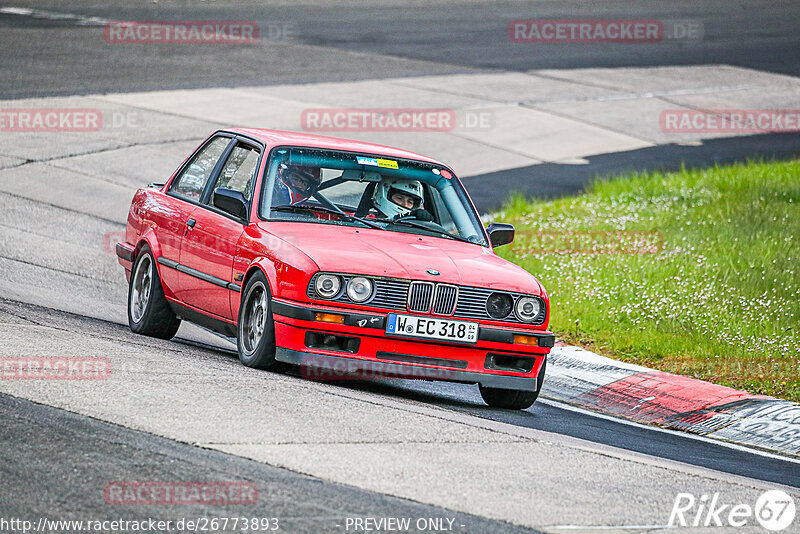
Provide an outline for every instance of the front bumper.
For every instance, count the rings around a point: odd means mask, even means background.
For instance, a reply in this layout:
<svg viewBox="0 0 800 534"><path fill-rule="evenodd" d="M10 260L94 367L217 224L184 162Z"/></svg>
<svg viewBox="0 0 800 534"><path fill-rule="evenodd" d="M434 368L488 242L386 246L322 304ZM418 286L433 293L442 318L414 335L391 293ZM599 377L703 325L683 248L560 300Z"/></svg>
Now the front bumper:
<svg viewBox="0 0 800 534"><path fill-rule="evenodd" d="M277 347L276 360L301 366L309 378L328 379L344 379L352 375L368 378L392 377L472 383L477 383L490 387L519 390L536 391L538 383L536 379L543 363L554 342L554 334L541 330L529 330L522 328L500 328L481 325L477 343L470 345L451 343L443 341L386 336L386 314L314 305L303 305L273 298L273 314L275 321ZM316 321L317 313L343 315L342 324ZM527 336L538 341L537 345L514 344L515 334ZM334 343L322 342L328 339L335 339Z"/></svg>
<svg viewBox="0 0 800 534"><path fill-rule="evenodd" d="M529 377L500 375L440 368L429 366L407 364L390 361L385 362L354 358L328 354L304 352L276 347L276 361L300 366L306 369L303 373L305 377L320 380L342 380L350 377L377 378L395 378L457 382L473 384L477 383L487 387L516 390L536 391L538 386L537 376Z"/></svg>

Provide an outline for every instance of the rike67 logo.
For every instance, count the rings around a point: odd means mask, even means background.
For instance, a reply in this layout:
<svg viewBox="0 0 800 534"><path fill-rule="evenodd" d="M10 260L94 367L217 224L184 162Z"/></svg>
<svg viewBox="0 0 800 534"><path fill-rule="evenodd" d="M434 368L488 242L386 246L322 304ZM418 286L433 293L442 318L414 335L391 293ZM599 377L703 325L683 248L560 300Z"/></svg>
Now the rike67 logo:
<svg viewBox="0 0 800 534"><path fill-rule="evenodd" d="M699 499L689 493L678 493L669 518L668 527L720 527L725 526L738 527L753 526L757 524L770 531L781 531L793 524L796 513L795 503L791 496L780 490L770 490L759 496L754 507L746 503L731 504L723 502L718 492L711 495L703 494Z"/></svg>

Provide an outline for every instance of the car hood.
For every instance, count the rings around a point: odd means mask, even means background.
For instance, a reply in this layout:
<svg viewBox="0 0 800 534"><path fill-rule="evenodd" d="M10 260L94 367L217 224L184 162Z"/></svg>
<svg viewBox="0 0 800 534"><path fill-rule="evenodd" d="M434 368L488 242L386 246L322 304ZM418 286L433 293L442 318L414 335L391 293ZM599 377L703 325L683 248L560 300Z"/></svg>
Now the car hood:
<svg viewBox="0 0 800 534"><path fill-rule="evenodd" d="M363 274L368 275L452 283L461 285L522 292L537 295L542 294L541 286L532 275L520 267L495 255L490 249L481 246L449 239L398 232L326 224L272 221L260 223L260 227L301 251L317 264L322 271ZM428 271L439 272L437 276Z"/></svg>

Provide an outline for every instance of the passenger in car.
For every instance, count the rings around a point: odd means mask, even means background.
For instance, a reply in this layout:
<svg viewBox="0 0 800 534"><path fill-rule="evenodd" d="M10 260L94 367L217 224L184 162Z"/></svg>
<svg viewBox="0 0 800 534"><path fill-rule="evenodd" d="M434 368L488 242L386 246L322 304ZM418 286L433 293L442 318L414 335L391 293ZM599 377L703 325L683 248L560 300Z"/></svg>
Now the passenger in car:
<svg viewBox="0 0 800 534"><path fill-rule="evenodd" d="M320 184L321 178L320 168L285 164L282 163L278 168L278 178L275 182L275 190L272 203L273 206L298 204L311 197L316 191Z"/></svg>

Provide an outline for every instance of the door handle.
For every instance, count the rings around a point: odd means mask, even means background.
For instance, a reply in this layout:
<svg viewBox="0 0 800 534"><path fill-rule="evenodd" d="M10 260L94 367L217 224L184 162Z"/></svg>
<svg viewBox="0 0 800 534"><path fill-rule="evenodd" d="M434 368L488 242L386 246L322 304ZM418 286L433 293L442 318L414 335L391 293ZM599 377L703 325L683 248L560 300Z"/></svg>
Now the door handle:
<svg viewBox="0 0 800 534"><path fill-rule="evenodd" d="M184 232L184 236L187 236L188 232L189 229L193 229L196 223L197 222L193 219L188 219L187 223L187 227Z"/></svg>

